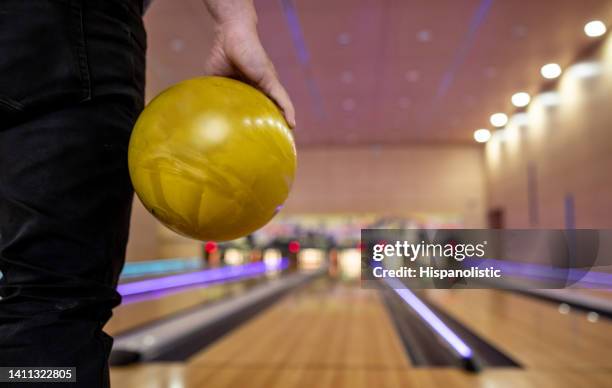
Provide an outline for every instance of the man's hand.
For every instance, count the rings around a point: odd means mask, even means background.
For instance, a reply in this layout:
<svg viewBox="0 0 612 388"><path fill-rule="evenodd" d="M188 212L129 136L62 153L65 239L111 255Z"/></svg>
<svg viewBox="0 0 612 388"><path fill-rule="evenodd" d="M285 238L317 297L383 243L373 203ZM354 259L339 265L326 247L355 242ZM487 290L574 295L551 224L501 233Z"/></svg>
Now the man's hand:
<svg viewBox="0 0 612 388"><path fill-rule="evenodd" d="M256 27L257 19L253 5L252 0L204 0L215 22L216 35L211 54L207 62L205 70L207 74L231 77L242 79L256 86L274 100L281 108L289 125L295 127L295 113L293 105L286 91L280 82L273 65L266 53L259 39Z"/></svg>

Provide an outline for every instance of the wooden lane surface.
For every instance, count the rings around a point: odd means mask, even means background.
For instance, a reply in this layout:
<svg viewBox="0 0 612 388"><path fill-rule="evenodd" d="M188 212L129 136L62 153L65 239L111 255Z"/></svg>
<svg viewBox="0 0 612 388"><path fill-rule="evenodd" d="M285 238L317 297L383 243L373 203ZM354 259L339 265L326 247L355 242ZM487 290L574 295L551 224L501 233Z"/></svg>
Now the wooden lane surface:
<svg viewBox="0 0 612 388"><path fill-rule="evenodd" d="M612 373L612 321L600 318L595 324L586 320L586 313L572 310L564 314L560 312L558 305L519 294L497 290L427 290L422 293L426 298L458 320L486 340L505 352L527 368L586 369L608 368Z"/></svg>
<svg viewBox="0 0 612 388"><path fill-rule="evenodd" d="M327 279L318 279L309 285L289 295L261 314L192 358L185 364L162 365L156 364L125 368L113 369L113 387L183 386L204 387L266 387L274 385L279 377L283 386L299 384L311 387L359 386L361 380L367 381L370 386L378 386L388 380L394 381L395 371L410 370L410 363L379 294L373 290L363 290L358 287L332 283Z"/></svg>
<svg viewBox="0 0 612 388"><path fill-rule="evenodd" d="M264 366L251 368L226 366L218 369L190 364L146 364L138 367L118 368L111 369L112 388L298 388L495 388L600 388L612 387L612 371L608 369L597 369L588 371L563 368L548 370L528 369L524 370L508 369L489 369L477 375L455 369L437 368L427 368L411 369L406 368L378 369L331 368L327 369L305 368L278 368Z"/></svg>
<svg viewBox="0 0 612 388"><path fill-rule="evenodd" d="M572 348L561 344L553 351L567 354L567 359L554 356L551 362L542 362L536 367L530 366L525 369L488 369L477 375L450 368L411 368L377 294L371 290L353 290L341 286L326 288L320 283L304 291L291 295L236 331L185 363L147 364L111 370L112 387L117 388L232 388L237 387L260 388L398 388L408 387L429 388L553 388L612 387L612 368L595 366L585 369L578 363L554 365L558 361L571 362ZM540 312L542 306L523 302L518 305L526 311L505 311L515 303L503 295L481 296L475 303L466 295L453 296L438 294L435 301L445 308L449 299L458 304L467 304L470 308L455 307L453 314L459 317L461 310L478 317L476 322L490 329L475 331L493 336L492 327L499 323L499 316L537 315L531 319L525 317L515 319L517 330L510 329L510 335L525 328L525 322L560 315L557 311ZM532 352L545 354L550 348L538 349L540 342L536 338L533 346L522 344ZM550 323L542 322L540 332L545 332ZM570 318L585 321L582 316ZM489 323L486 315L491 315Z"/></svg>
<svg viewBox="0 0 612 388"><path fill-rule="evenodd" d="M111 335L116 335L150 322L167 317L171 315L208 302L218 300L229 295L241 292L245 290L245 284L240 282L231 282L233 283L211 285L203 287L192 288L155 299L127 304L121 305L114 309L112 318L105 327L104 330Z"/></svg>
<svg viewBox="0 0 612 388"><path fill-rule="evenodd" d="M250 322L191 359L189 363L197 368L208 368L212 371L217 368L231 367L238 368L299 368L323 370L333 368L359 370L405 368L409 367L409 360L379 295L376 291L350 287L338 283L334 284L326 278L320 278L288 296Z"/></svg>

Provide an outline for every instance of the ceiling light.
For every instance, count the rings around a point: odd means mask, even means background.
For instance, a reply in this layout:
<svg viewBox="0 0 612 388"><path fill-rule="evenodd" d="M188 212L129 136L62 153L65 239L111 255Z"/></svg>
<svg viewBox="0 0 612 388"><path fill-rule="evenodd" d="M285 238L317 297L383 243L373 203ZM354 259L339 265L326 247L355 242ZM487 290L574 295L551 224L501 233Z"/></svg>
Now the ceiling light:
<svg viewBox="0 0 612 388"><path fill-rule="evenodd" d="M529 94L525 92L519 92L512 95L511 100L513 105L517 107L524 107L528 105L531 99Z"/></svg>
<svg viewBox="0 0 612 388"><path fill-rule="evenodd" d="M355 101L351 98L346 98L342 103L342 108L346 111L352 111L355 107Z"/></svg>
<svg viewBox="0 0 612 388"><path fill-rule="evenodd" d="M346 46L350 44L351 42L351 37L349 33L344 32L344 33L339 34L337 38L337 43L342 46Z"/></svg>
<svg viewBox="0 0 612 388"><path fill-rule="evenodd" d="M353 74L351 71L344 71L341 75L341 81L348 84L352 83L353 79L354 79Z"/></svg>
<svg viewBox="0 0 612 388"><path fill-rule="evenodd" d="M402 97L398 99L398 104L401 109L405 109L409 108L411 104L411 100L407 97Z"/></svg>
<svg viewBox="0 0 612 388"><path fill-rule="evenodd" d="M541 68L540 72L543 77L547 79L554 79L560 76L562 72L561 68L558 64L554 63L550 63L541 67Z"/></svg>
<svg viewBox="0 0 612 388"><path fill-rule="evenodd" d="M409 82L415 82L419 81L420 77L420 74L418 70L411 70L405 73L405 79Z"/></svg>
<svg viewBox="0 0 612 388"><path fill-rule="evenodd" d="M180 52L184 49L185 45L184 40L180 39L181 38L176 38L171 41L170 44L171 49L176 52Z"/></svg>
<svg viewBox="0 0 612 388"><path fill-rule="evenodd" d="M513 35L517 38L523 38L527 36L528 34L528 29L526 26L522 25L517 25L513 27Z"/></svg>
<svg viewBox="0 0 612 388"><path fill-rule="evenodd" d="M478 130L474 131L474 135L473 135L476 142L482 143L486 143L491 137L491 132L487 129L476 129Z"/></svg>
<svg viewBox="0 0 612 388"><path fill-rule="evenodd" d="M508 121L508 118L506 114L502 113L496 113L490 116L490 122L493 126L498 127L502 127L506 125Z"/></svg>
<svg viewBox="0 0 612 388"><path fill-rule="evenodd" d="M420 42L428 42L432 40L432 35L430 30L422 30L417 33L417 40Z"/></svg>
<svg viewBox="0 0 612 388"><path fill-rule="evenodd" d="M584 27L584 31L587 36L592 37L597 37L601 36L605 34L607 30L606 26L602 21L598 20L594 20L587 23Z"/></svg>

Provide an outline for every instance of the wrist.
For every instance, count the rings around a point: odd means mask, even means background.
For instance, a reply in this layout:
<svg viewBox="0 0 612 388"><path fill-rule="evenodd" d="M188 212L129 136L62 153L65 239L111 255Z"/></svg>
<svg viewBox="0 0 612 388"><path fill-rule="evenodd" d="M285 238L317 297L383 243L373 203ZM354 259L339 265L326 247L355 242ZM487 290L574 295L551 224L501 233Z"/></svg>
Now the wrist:
<svg viewBox="0 0 612 388"><path fill-rule="evenodd" d="M212 17L216 26L224 28L227 26L231 27L236 26L240 26L255 27L257 24L257 15L252 0L206 0L206 3Z"/></svg>
<svg viewBox="0 0 612 388"><path fill-rule="evenodd" d="M217 33L224 33L238 30L257 31L257 20L246 18L233 18L222 21L215 21L214 28Z"/></svg>

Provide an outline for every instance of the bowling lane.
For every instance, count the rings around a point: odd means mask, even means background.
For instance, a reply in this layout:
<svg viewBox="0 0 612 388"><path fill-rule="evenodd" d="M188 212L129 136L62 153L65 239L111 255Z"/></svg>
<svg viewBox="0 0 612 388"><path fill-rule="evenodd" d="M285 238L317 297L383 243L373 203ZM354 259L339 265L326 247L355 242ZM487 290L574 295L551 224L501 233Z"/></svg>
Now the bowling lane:
<svg viewBox="0 0 612 388"><path fill-rule="evenodd" d="M135 367L111 369L111 380L113 388L202 388L233 388L237 387L262 388L400 388L408 387L465 388L545 388L608 387L612 386L612 372L605 370L590 371L588 376L574 370L539 371L535 370L520 371L504 369L488 370L479 374L466 373L453 369L440 368L430 369L369 369L365 370L346 368L327 369L307 368L249 368L227 366L215 371L177 363L168 364L151 364Z"/></svg>
<svg viewBox="0 0 612 388"><path fill-rule="evenodd" d="M348 368L361 369L376 368L391 369L409 367L409 362L379 294L375 291L333 282L326 278L321 278L291 294L251 322L191 359L190 363L195 366L215 368L227 366L248 368L255 367L290 368Z"/></svg>
<svg viewBox="0 0 612 388"><path fill-rule="evenodd" d="M540 364L551 368L532 368L538 362L522 356L523 350L505 344L513 340L503 337L516 337L521 341L520 345L545 357L559 357L559 349L541 345L525 327L530 316L543 308L538 304L534 305L527 299L515 302L512 294L497 292L489 293L471 290L474 295L464 292L434 293L431 298L456 317L469 324L472 329L520 356L522 362L531 362L525 369L489 368L478 374L470 373L454 368L412 368L379 295L374 291L320 279L310 285L290 294L269 309L184 363L150 363L111 369L112 387L117 388L229 388L238 387L261 388L356 388L447 387L516 388L597 387L612 386L612 370L606 367L589 369L588 376L573 364L557 367L554 363L559 358L553 358L549 363L539 360ZM542 320L540 335L548 330L544 322L545 316L535 316L532 321ZM496 308L496 312L488 322L486 314ZM527 317L512 317L522 311ZM446 309L449 300L454 310ZM582 355L576 354L573 363ZM524 310L513 310L514 305ZM515 329L505 332L515 324Z"/></svg>
<svg viewBox="0 0 612 388"><path fill-rule="evenodd" d="M327 278L318 278L311 283L291 293L266 311L190 359L185 364L173 363L154 363L113 369L113 387L233 387L237 386L264 387L277 384L294 386L298 382L307 386L338 386L355 387L367 382L372 386L386 385L397 380L397 375L410 368L410 363L380 295L375 291L360 289L359 286L333 282Z"/></svg>
<svg viewBox="0 0 612 388"><path fill-rule="evenodd" d="M507 353L524 366L528 368L536 367L540 369L589 368L612 368L612 360L609 356L612 348L612 324L609 320L601 319L594 323L587 320L584 312L560 309L558 305L519 294L497 290L427 290L422 293L427 300L451 315L483 338Z"/></svg>
<svg viewBox="0 0 612 388"><path fill-rule="evenodd" d="M380 297L375 291L333 283L326 279L318 279L311 284L289 295L264 313L188 361L188 369L198 372L190 376L208 387L225 386L246 386L233 380L251 377L260 380L246 385L255 386L265 386L273 380L317 371L317 379L333 381L339 373L351 370L350 379L355 384L371 371L378 371L379 378L386 378L380 371L388 371L392 377L394 371L407 369L410 364Z"/></svg>

